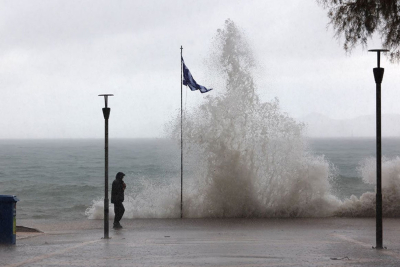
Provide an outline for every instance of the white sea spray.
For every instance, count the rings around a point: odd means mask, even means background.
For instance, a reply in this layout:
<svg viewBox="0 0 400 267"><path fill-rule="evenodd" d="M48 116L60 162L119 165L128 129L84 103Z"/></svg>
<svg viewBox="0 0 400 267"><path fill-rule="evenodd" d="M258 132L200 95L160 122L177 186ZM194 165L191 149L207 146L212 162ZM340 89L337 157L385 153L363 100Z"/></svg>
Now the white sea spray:
<svg viewBox="0 0 400 267"><path fill-rule="evenodd" d="M215 39L210 68L223 80L216 83L224 86L209 93L204 103L185 115L184 124L185 155L189 156L195 163L190 165L194 168L189 179L185 180L183 209L185 217L297 217L330 216L340 203L330 192L329 180L332 175L329 163L322 157L313 156L306 152L305 145L302 134L303 126L285 113L281 111L278 99L268 102L262 102L257 93L257 87L252 75L253 70L256 66L252 53L242 33L231 20L227 20L224 29L219 30ZM147 183L144 190L126 201L126 218L147 217L156 218L178 217L180 213L180 197L179 186L159 187ZM180 127L180 119L172 121L169 131L175 139L179 139ZM88 211L89 218L98 218L102 215L93 216L93 211Z"/></svg>
<svg viewBox="0 0 400 267"><path fill-rule="evenodd" d="M383 157L382 160L382 211L384 217L400 217L400 157L396 157L391 159ZM371 217L375 216L376 200L376 192L366 192L358 198L356 196L352 196L344 201L340 208L336 211L336 215L352 217ZM358 170L364 182L371 184L376 184L377 175L376 162L376 158L370 157L361 162Z"/></svg>
<svg viewBox="0 0 400 267"><path fill-rule="evenodd" d="M183 205L184 217L198 218L213 217L219 218L234 217L321 217L330 216L371 217L375 216L375 192L366 192L360 198L353 196L342 201L334 196L331 185L336 182L336 169L322 156L315 156L309 150L303 136L303 126L281 110L278 98L265 102L261 101L253 74L257 65L244 35L231 20L227 20L223 29L219 30L213 42L214 49L208 62L208 67L212 74L214 91L208 92L204 102L192 110L185 112L184 121L184 149L185 161L184 170ZM176 218L180 216L180 189L179 176L167 185L142 179L137 181L142 189L138 191L127 189L125 203L126 212L123 218ZM400 217L400 157L391 159L383 159L382 175L383 195L383 215L389 217ZM376 160L368 157L359 167L360 175L365 183L376 183ZM103 199L94 201L85 214L91 219L103 219ZM168 126L171 137L180 142L180 118L176 117ZM111 204L110 216L112 219L113 213Z"/></svg>

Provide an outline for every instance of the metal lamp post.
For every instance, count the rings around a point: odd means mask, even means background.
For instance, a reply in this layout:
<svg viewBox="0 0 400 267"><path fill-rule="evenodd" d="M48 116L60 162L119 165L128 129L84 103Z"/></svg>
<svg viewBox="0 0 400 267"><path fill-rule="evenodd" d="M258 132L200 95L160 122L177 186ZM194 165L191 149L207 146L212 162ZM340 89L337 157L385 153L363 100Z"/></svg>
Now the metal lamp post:
<svg viewBox="0 0 400 267"><path fill-rule="evenodd" d="M113 96L113 94L102 94L98 96L104 96L105 104L105 108L102 109L105 121L105 188L104 209L104 239L109 239L109 208L108 187L108 121L110 113L110 108L108 108L108 96Z"/></svg>
<svg viewBox="0 0 400 267"><path fill-rule="evenodd" d="M373 49L367 51L372 52L377 52L377 68L373 68L373 71L376 84L376 143L377 165L377 178L376 201L376 249L383 249L383 239L382 235L383 231L382 222L382 204L381 181L381 176L382 172L381 165L382 154L381 147L381 85L383 77L384 72L384 68L380 68L380 56L381 52L387 52L390 50L382 49Z"/></svg>

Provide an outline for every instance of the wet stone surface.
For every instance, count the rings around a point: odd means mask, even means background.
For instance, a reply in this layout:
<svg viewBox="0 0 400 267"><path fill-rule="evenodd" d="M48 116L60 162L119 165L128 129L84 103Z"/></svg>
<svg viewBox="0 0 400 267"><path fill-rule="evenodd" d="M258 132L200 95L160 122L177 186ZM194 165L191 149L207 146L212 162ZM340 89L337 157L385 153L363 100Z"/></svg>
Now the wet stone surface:
<svg viewBox="0 0 400 267"><path fill-rule="evenodd" d="M375 244L375 219L322 218L322 219L154 219L128 220L121 222L125 228L117 231L110 229L111 240L102 239L103 235L102 220L65 222L63 226L45 222L25 221L28 226L45 232L28 237L17 233L17 244L13 246L0 246L1 266L400 266L400 219L384 219L384 244L389 249L379 250L371 249Z"/></svg>

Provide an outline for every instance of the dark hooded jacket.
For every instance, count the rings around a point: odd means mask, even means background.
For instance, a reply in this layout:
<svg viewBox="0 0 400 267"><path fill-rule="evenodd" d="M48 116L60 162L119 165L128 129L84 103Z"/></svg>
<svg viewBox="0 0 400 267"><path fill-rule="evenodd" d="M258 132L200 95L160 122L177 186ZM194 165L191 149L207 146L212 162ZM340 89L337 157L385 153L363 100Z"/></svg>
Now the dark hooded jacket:
<svg viewBox="0 0 400 267"><path fill-rule="evenodd" d="M124 200L124 192L123 183L122 179L124 175L121 173L117 173L116 178L113 182L112 185L111 199L111 203L122 203Z"/></svg>

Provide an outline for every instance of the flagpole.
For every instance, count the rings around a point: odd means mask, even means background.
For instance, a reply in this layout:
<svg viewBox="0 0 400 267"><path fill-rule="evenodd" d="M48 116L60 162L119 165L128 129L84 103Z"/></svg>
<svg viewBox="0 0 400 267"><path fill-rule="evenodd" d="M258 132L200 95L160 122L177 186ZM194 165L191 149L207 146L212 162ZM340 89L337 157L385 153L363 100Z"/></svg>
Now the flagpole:
<svg viewBox="0 0 400 267"><path fill-rule="evenodd" d="M183 48L182 45L180 49L181 51L181 204L180 209L181 213L180 215L182 220L183 216L183 122L183 102L182 97L183 93L182 84L182 79L183 73L182 75L183 70L182 61L182 52Z"/></svg>

